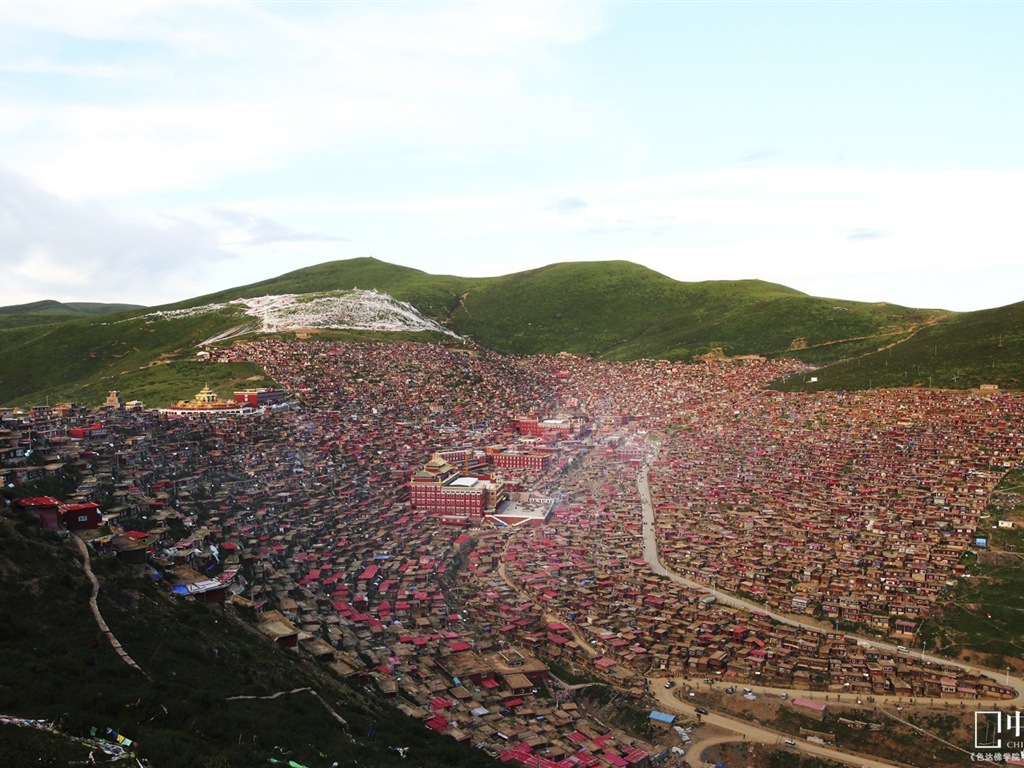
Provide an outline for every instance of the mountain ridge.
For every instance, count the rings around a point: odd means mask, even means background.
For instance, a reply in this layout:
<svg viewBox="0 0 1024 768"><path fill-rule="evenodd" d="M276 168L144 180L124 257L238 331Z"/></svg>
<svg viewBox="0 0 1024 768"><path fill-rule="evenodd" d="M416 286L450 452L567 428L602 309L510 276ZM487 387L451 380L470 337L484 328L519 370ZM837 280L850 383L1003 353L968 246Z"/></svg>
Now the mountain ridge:
<svg viewBox="0 0 1024 768"><path fill-rule="evenodd" d="M144 305L122 303L82 302L62 302L54 300L41 300L34 302L0 307L0 314L9 315L30 314L52 312L67 314L98 315L114 312L141 309Z"/></svg>
<svg viewBox="0 0 1024 768"><path fill-rule="evenodd" d="M681 282L629 261L562 262L498 277L473 278L433 274L363 256L299 269L268 279L158 307L122 310L113 314L81 315L55 322L52 315L22 311L17 316L0 312L0 354L23 361L16 369L0 374L0 403L13 404L49 399L77 399L87 388L91 399L101 401L101 389L127 389L135 375L153 364L194 360L196 346L215 338L226 344L231 330L246 331L244 314L232 302L266 296L295 295L300 303L356 290L376 292L411 307L440 332L412 337L437 341L449 334L506 354L548 354L564 352L611 360L654 358L684 361L710 356L794 357L820 367L816 382L782 382L784 388L858 388L880 386L974 386L989 382L1010 388L1024 383L1024 317L1024 303L970 313L815 297L784 286L757 280ZM388 332L359 327L318 333L341 333L345 339L388 338ZM155 321L154 314L220 304L217 312ZM933 346L931 360L922 351L923 338ZM2 320L17 317L17 326L6 327Z"/></svg>

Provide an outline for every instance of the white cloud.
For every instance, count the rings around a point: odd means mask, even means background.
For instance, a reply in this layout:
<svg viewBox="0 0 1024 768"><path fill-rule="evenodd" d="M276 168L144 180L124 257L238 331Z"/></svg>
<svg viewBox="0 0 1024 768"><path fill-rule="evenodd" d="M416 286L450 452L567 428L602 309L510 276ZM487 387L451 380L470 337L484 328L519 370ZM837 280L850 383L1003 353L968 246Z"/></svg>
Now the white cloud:
<svg viewBox="0 0 1024 768"><path fill-rule="evenodd" d="M814 293L856 299L855 286L866 300L883 300L910 305L973 309L1013 302L1020 291L1000 276L1019 263L1024 241L1012 210L1014 201L1024 199L1024 172L943 172L750 169L646 178L563 188L535 188L499 195L340 202L333 198L291 200L296 209L353 222L350 234L355 243L375 242L374 254L423 267L431 256L449 272L457 263L466 275L498 274L565 260L618 258L637 261L680 280L760 278ZM288 209L289 200L266 202L265 209ZM564 201L572 201L573 216L565 215ZM949 290L938 292L944 277L950 279ZM966 271L974 276L966 281L957 276Z"/></svg>
<svg viewBox="0 0 1024 768"><path fill-rule="evenodd" d="M0 21L6 29L27 32L42 32L94 40L113 40L127 37L152 39L159 37L154 26L154 21L164 16L166 12L174 10L174 3L162 3L154 1L143 4L119 2L90 2L0 3Z"/></svg>
<svg viewBox="0 0 1024 768"><path fill-rule="evenodd" d="M36 284L43 282L66 295L76 290L81 286L93 282L95 277L92 271L93 265L80 261L70 261L43 245L28 245L23 248L19 259L12 253L14 259L6 272L6 284L15 286L19 283Z"/></svg>
<svg viewBox="0 0 1024 768"><path fill-rule="evenodd" d="M60 198L37 187L23 177L0 171L0 251L3 255L5 298L18 297L5 303L23 303L40 299L77 300L156 304L186 299L220 288L232 287L256 280L247 269L250 256L245 247L274 243L279 245L276 274L285 271L280 254L288 254L288 243L330 244L338 238L298 230L263 216L240 210L188 217L179 216L148 219L124 216L101 204Z"/></svg>
<svg viewBox="0 0 1024 768"><path fill-rule="evenodd" d="M527 88L525 80L554 66L545 49L578 42L598 29L599 8L570 4L458 4L372 5L134 4L45 5L41 11L4 7L0 14L7 27L42 42L13 56L0 55L0 71L43 73L76 85L72 92L56 90L45 99L34 89L13 90L15 107L31 111L36 126L0 148L0 161L64 195L112 197L140 192L200 188L257 171L279 167L301 156L357 158L414 147L421 150L454 148L471 136L477 142L527 141L535 106L548 97Z"/></svg>
<svg viewBox="0 0 1024 768"><path fill-rule="evenodd" d="M621 6L599 3L89 3L0 3L0 165L19 175L0 177L0 192L47 223L36 227L24 216L2 234L22 291L43 298L58 283L26 282L39 273L81 282L82 296L118 263L135 302L163 301L261 279L323 260L369 255L435 272L496 275L565 260L625 258L685 280L757 277L796 286L883 283L888 275L923 273L951 275L967 261L977 273L1018 263L1023 238L1013 226L1024 187L1020 172L814 169L807 158L828 158L852 136L802 137L806 121L765 113L765 125L734 125L735 112L708 110L719 101L717 72L693 70L684 50L664 48L636 18L660 19L661 10L634 17ZM730 104L762 105L763 96L726 74ZM665 64L670 89L649 91L647 62ZM704 6L666 14L676 21L717 13ZM142 275L160 275L161 293L143 286ZM734 166L711 170L709 156Z"/></svg>
<svg viewBox="0 0 1024 768"><path fill-rule="evenodd" d="M285 110L269 116L253 105L223 103L175 105L151 104L113 109L91 106L58 107L48 110L47 123L75 125L73 135L62 137L49 152L40 152L27 167L27 174L43 186L71 196L108 197L144 192L201 187L221 176L270 168L276 156L291 147L301 131Z"/></svg>
<svg viewBox="0 0 1024 768"><path fill-rule="evenodd" d="M222 236L222 240L225 244L246 245L261 245L291 243L324 242L344 242L347 238L314 232L303 232L275 221L266 216L251 212L225 208L212 208L207 212L217 226L230 228Z"/></svg>

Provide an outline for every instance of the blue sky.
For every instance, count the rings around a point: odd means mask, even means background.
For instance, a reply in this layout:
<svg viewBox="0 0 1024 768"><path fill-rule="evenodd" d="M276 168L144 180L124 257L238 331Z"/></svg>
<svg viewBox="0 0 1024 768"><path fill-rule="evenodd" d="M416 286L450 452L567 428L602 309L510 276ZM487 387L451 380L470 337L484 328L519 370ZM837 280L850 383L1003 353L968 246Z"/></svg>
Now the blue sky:
<svg viewBox="0 0 1024 768"><path fill-rule="evenodd" d="M1024 196L1024 100L1019 99L1024 3L893 2L708 3L50 3L0 3L0 305L47 298L160 304L258 280L324 261L369 256L435 273L474 276L505 274L561 261L628 259L683 281L758 278L829 297L971 311L1024 300L1024 230L1016 223Z"/></svg>

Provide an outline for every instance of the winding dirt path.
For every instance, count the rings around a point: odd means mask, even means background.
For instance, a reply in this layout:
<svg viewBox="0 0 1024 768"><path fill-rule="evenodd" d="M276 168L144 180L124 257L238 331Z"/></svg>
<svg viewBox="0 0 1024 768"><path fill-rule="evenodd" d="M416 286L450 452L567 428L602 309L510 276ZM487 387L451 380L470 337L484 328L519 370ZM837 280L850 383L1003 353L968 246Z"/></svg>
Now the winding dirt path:
<svg viewBox="0 0 1024 768"><path fill-rule="evenodd" d="M800 754L820 757L858 768L911 768L905 764L880 758L846 751L837 747L812 743L752 722L716 712L705 714L698 713L695 706L678 698L675 691L666 690L661 684L652 688L659 710L670 713L683 714L692 719L738 734L738 737L718 736L695 740L687 754L699 758L704 750L716 744L750 741L777 746L783 744L788 740L794 741Z"/></svg>
<svg viewBox="0 0 1024 768"><path fill-rule="evenodd" d="M100 586L91 568L90 556L88 546L82 538L75 535L75 540L83 560L83 569L85 574L92 586L92 591L89 601L90 607L101 633L105 635L114 650L125 663L141 673L148 678L149 676L129 655L123 648L104 620L98 606L97 598Z"/></svg>
<svg viewBox="0 0 1024 768"><path fill-rule="evenodd" d="M343 725L347 726L348 724L313 688L306 687L282 691L263 696L241 695L227 697L226 701L259 700L272 700L287 695L292 695L300 693L308 693L315 697L334 719Z"/></svg>

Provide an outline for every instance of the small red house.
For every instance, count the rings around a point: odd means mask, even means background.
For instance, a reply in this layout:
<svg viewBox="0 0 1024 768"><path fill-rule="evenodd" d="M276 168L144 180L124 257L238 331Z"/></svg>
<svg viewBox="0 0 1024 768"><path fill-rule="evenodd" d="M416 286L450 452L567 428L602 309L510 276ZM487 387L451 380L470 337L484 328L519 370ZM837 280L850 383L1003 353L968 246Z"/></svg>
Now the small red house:
<svg viewBox="0 0 1024 768"><path fill-rule="evenodd" d="M47 496L15 499L13 503L16 508L31 515L37 519L44 530L58 530L60 526L59 511L60 503L57 499Z"/></svg>
<svg viewBox="0 0 1024 768"><path fill-rule="evenodd" d="M102 515L98 505L92 502L75 504L61 505L59 510L61 522L65 528L72 531L83 530L93 530L100 527L102 520Z"/></svg>

